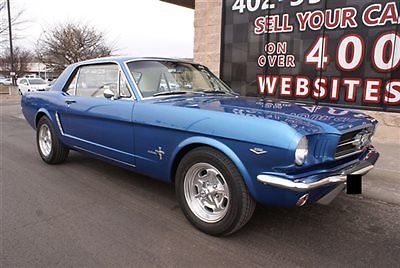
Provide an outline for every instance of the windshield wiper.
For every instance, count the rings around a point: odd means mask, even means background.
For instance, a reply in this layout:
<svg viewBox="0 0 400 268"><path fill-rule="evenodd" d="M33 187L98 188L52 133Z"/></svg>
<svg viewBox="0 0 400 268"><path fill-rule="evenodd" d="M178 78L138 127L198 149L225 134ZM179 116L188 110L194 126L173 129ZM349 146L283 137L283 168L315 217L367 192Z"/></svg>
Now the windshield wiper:
<svg viewBox="0 0 400 268"><path fill-rule="evenodd" d="M227 94L227 92L219 90L209 90L203 89L199 89L194 92L196 92L208 94Z"/></svg>
<svg viewBox="0 0 400 268"><path fill-rule="evenodd" d="M153 94L152 96L154 97L158 96L175 95L186 94L189 92L185 91L164 91L166 92L161 92Z"/></svg>
<svg viewBox="0 0 400 268"><path fill-rule="evenodd" d="M201 92L204 92L202 93L211 94L227 94L226 92L218 90L205 90Z"/></svg>

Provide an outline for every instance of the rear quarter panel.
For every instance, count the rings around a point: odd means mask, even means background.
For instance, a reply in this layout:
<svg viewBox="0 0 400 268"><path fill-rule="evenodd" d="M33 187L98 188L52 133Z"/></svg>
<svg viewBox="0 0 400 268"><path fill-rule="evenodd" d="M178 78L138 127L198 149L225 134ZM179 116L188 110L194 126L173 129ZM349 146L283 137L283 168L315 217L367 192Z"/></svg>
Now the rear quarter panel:
<svg viewBox="0 0 400 268"><path fill-rule="evenodd" d="M63 107L64 101L63 103L62 97L63 93L59 91L49 91L45 92L33 92L22 96L21 103L22 111L24 116L30 125L36 130L36 121L38 114L42 113L49 117L53 124L53 126L56 126L55 111L60 111ZM58 127L55 127L56 131L59 133Z"/></svg>

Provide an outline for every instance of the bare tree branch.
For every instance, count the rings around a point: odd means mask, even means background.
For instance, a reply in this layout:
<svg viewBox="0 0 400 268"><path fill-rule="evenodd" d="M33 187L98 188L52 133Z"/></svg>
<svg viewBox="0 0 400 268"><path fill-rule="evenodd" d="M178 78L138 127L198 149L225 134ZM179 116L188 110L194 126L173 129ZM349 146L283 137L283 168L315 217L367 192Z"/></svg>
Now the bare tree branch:
<svg viewBox="0 0 400 268"><path fill-rule="evenodd" d="M8 33L9 29L8 20L7 8L6 1L4 1L0 0L0 12L0 45L4 44L4 43L8 42ZM13 30L13 39L17 39L18 37L18 32L22 29L21 27L28 21L22 20L23 13L24 15L24 10L20 10L18 11L11 11L12 18L11 19L11 23ZM15 14L13 13L16 12Z"/></svg>
<svg viewBox="0 0 400 268"><path fill-rule="evenodd" d="M32 61L34 57L32 52L28 50L23 49L19 47L15 47L14 50L14 71L16 72L17 76L21 77L28 72L28 64ZM7 49L1 56L0 54L0 64L2 67L3 71L6 71L7 73L11 72L11 61L10 50Z"/></svg>
<svg viewBox="0 0 400 268"><path fill-rule="evenodd" d="M61 73L67 66L73 63L93 58L102 57L111 55L113 48L107 45L103 33L90 26L72 23L66 23L68 24L61 25L44 32L41 37L40 37L36 47L36 53L39 60L47 65L48 68L57 73Z"/></svg>

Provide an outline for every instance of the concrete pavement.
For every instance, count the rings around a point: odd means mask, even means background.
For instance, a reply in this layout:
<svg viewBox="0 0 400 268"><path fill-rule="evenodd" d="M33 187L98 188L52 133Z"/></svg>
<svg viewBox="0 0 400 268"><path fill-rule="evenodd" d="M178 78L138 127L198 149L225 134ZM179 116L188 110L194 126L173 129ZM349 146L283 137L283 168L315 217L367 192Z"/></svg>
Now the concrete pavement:
<svg viewBox="0 0 400 268"><path fill-rule="evenodd" d="M252 220L238 233L226 238L214 238L197 231L186 221L177 204L172 186L133 173L77 153L72 153L65 165L47 166L40 158L36 150L34 132L22 118L17 98L2 99L0 106L1 118L0 165L0 267L52 267L56 266L121 267L189 267L212 266L229 267L264 267L268 266L299 267L361 267L370 266L397 267L400 262L400 182L399 147L391 144L375 144L383 155L377 166L364 180L364 194L360 196L350 196L342 195L329 206L311 206L294 209L286 209L258 206Z"/></svg>

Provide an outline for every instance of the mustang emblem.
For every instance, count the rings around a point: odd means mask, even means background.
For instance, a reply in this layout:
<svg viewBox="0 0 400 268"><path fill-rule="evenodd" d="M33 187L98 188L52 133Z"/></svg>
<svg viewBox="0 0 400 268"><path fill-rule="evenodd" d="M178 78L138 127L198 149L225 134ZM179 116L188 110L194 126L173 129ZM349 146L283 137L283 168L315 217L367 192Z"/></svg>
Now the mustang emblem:
<svg viewBox="0 0 400 268"><path fill-rule="evenodd" d="M250 151L258 155L261 155L266 153L268 152L260 148L253 148L251 149L250 150Z"/></svg>
<svg viewBox="0 0 400 268"><path fill-rule="evenodd" d="M162 149L162 147L158 147L158 149L154 150L155 151L149 150L148 153L155 155L157 155L158 156L160 160L162 160L164 155L165 155L165 153Z"/></svg>
<svg viewBox="0 0 400 268"><path fill-rule="evenodd" d="M369 144L371 139L372 133L371 133L367 131L363 131L356 135L355 139L353 143L354 146L359 150L363 148Z"/></svg>

